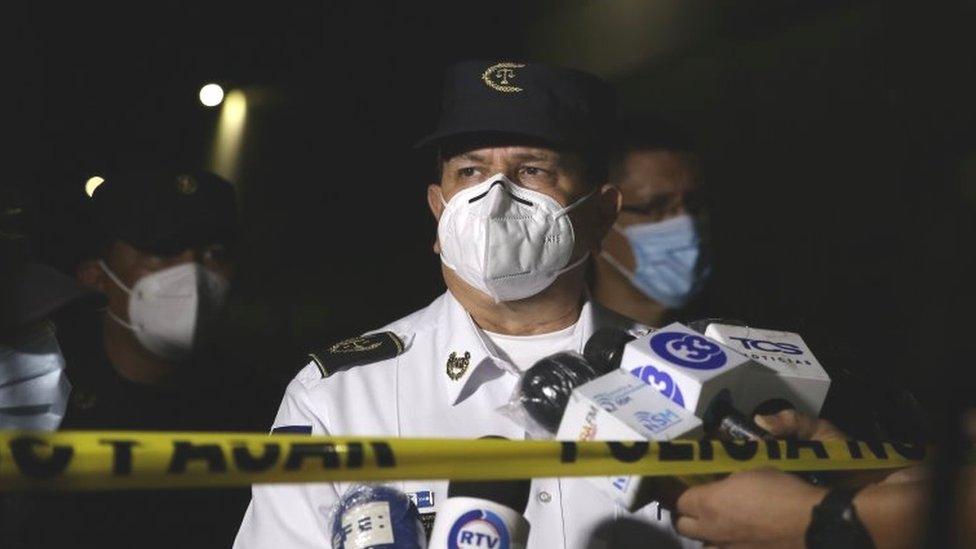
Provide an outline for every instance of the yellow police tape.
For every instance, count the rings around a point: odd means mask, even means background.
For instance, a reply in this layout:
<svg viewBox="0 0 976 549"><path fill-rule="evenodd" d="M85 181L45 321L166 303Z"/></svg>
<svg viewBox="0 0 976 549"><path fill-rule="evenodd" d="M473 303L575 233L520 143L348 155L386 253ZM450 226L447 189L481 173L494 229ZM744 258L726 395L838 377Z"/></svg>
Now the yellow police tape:
<svg viewBox="0 0 976 549"><path fill-rule="evenodd" d="M863 470L903 468L924 461L929 450L921 445L844 441L828 442L806 441L746 442L694 441L648 442L585 442L387 438L383 437L334 437L230 433L97 432L65 431L56 433L0 432L0 490L85 490L100 489L222 487L274 482L374 481L418 479L453 479L482 480L539 477L609 476L628 475L659 476L709 475L769 465L787 471Z"/></svg>

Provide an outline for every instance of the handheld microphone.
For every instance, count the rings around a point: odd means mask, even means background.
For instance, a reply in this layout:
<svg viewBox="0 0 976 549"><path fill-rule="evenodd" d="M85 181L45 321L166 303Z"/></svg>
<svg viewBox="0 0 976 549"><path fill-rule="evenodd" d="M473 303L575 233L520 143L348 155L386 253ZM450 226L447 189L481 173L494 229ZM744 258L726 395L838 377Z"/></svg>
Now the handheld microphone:
<svg viewBox="0 0 976 549"><path fill-rule="evenodd" d="M451 481L448 487L448 498L441 504L434 522L429 545L429 549L457 549L478 547L488 549L525 549L531 525L524 516L528 503L531 482L526 479L511 481Z"/></svg>
<svg viewBox="0 0 976 549"><path fill-rule="evenodd" d="M665 441L681 438L699 439L702 434L702 421L690 412L664 396L656 388L618 368L575 389L570 398L557 433L558 440ZM639 475L609 477L587 477L588 481L619 505L631 511L638 509L650 502L649 484Z"/></svg>
<svg viewBox="0 0 976 549"><path fill-rule="evenodd" d="M539 360L523 374L520 384L520 393L518 398L528 415L551 434L556 432L571 394L575 388L610 371L608 367L596 367L582 355L572 352L560 352Z"/></svg>
<svg viewBox="0 0 976 549"><path fill-rule="evenodd" d="M332 535L332 545L334 549L426 549L427 545L424 530L416 507L407 495L391 487L379 485L355 485L347 491L334 506L331 513Z"/></svg>
<svg viewBox="0 0 976 549"><path fill-rule="evenodd" d="M712 434L724 434L733 438L758 439L768 437L767 433L752 422L748 417L736 411L743 392L749 389L748 382L753 366L747 358L710 340L680 324L675 323L639 338L633 338L622 332L612 333L598 333L588 344L589 355L599 369L616 365L658 390L665 396L704 420L707 431Z"/></svg>
<svg viewBox="0 0 976 549"><path fill-rule="evenodd" d="M753 328L725 320L701 321L705 326L704 335L735 350L751 359L756 364L749 376L750 390L742 395L736 403L741 410L762 412L777 401L785 401L801 412L815 417L819 415L831 384L830 377L799 334L790 332Z"/></svg>
<svg viewBox="0 0 976 549"><path fill-rule="evenodd" d="M590 364L602 371L608 372L620 367L624 346L637 337L615 328L602 328L591 335L584 347L584 356Z"/></svg>

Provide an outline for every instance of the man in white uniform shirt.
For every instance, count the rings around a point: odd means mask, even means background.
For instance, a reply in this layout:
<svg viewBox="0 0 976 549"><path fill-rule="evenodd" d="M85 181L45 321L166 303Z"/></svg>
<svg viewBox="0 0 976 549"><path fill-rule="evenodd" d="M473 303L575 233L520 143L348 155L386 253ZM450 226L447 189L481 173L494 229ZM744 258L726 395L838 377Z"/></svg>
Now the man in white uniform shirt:
<svg viewBox="0 0 976 549"><path fill-rule="evenodd" d="M636 328L633 322L591 303L585 287L585 261L595 253L620 208L620 192L606 181L606 158L603 146L614 113L612 91L604 81L586 73L536 64L465 62L448 69L442 115L437 130L420 144L437 148L441 181L427 188L428 205L438 223L438 238L433 250L440 255L447 292L425 308L382 328L398 335L407 345L401 355L347 368L332 368L328 363L339 347L317 354L289 385L273 428L277 431L332 435L476 438L492 435L515 439L526 438L525 430L495 410L510 399L519 374L545 355L568 350L581 351L589 336L600 327ZM525 515L531 525L528 547L535 549L603 547L676 547L693 544L677 537L666 513L653 504L633 514L621 509L584 479L534 478ZM329 546L328 512L350 484L257 485L234 546L238 548L320 548ZM447 480L391 483L412 496L422 514L434 513L447 496Z"/></svg>

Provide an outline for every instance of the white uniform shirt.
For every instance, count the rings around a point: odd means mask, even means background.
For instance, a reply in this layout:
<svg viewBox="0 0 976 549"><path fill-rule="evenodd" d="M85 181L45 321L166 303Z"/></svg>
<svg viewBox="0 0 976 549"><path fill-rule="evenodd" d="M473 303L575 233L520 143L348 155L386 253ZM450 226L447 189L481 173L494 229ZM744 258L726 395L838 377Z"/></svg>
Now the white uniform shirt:
<svg viewBox="0 0 976 549"><path fill-rule="evenodd" d="M340 371L324 379L314 362L305 367L288 386L273 428L288 426L310 427L313 435L385 436L477 439L490 434L517 440L525 438L525 430L495 411L509 400L518 378L516 368L497 357L497 350L448 291L425 308L382 328L402 336L408 348L397 357ZM667 512L652 504L632 514L620 508L584 479L533 478L526 516L531 526L528 548L533 549L632 547L651 549L700 545L679 537L674 531ZM329 510L351 484L347 483L254 485L250 503L233 547L240 549L265 548L330 548ZM629 331L635 324L588 301L583 307L572 349L579 352L595 329L610 326ZM447 495L447 481L390 482L392 486L412 495L421 513L434 512ZM450 353L460 356L470 352L469 367L458 380L451 380L445 370Z"/></svg>

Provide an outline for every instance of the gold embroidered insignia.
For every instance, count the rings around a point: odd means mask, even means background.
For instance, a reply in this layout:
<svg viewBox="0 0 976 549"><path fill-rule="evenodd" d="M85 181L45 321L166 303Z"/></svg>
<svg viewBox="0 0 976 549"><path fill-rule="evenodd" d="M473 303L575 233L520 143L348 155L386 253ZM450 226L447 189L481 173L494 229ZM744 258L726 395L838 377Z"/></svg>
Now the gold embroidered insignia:
<svg viewBox="0 0 976 549"><path fill-rule="evenodd" d="M522 88L513 84L510 80L514 80L517 76L516 69L525 67L525 65L516 63L504 62L489 66L482 75L482 80L491 88L497 91L508 93L522 92Z"/></svg>
<svg viewBox="0 0 976 549"><path fill-rule="evenodd" d="M457 356L456 352L452 352L447 359L446 368L446 373L451 380L456 381L464 375L470 363L470 352L465 352L462 357Z"/></svg>

